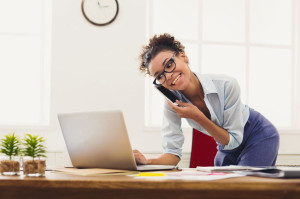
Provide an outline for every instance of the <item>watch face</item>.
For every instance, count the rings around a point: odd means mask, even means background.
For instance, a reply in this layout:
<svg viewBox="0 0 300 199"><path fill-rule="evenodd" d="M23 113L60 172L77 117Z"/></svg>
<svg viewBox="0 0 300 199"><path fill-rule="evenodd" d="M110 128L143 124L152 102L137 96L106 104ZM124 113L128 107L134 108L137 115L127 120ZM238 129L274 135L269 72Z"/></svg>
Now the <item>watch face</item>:
<svg viewBox="0 0 300 199"><path fill-rule="evenodd" d="M82 11L86 19L90 22L96 25L106 25L112 22L116 17L119 9L117 0L83 0L82 3Z"/></svg>

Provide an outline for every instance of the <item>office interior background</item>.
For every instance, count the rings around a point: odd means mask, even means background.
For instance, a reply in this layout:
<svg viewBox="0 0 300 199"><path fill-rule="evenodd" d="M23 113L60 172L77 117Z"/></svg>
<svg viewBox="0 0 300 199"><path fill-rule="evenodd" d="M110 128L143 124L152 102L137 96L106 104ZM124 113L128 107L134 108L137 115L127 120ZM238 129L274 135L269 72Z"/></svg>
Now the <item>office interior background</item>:
<svg viewBox="0 0 300 199"><path fill-rule="evenodd" d="M0 0L0 88L1 92L0 105L0 136L14 132L20 136L29 133L42 135L47 139L48 159L48 166L61 166L70 164L57 118L58 113L90 111L115 110L123 111L132 148L137 149L151 157L159 155L162 151L160 129L162 121L162 111L163 97L152 88L151 79L139 71L139 56L142 46L146 44L151 36L167 32L173 35L186 46L186 52L190 60L190 67L193 71L201 73L221 73L235 77L241 85L243 102L262 113L273 122L280 132L280 146L277 165L300 165L300 69L299 61L300 33L300 0L294 0L118 0L119 10L117 17L111 24L104 26L96 26L90 23L84 18L81 8L82 0L22 0L8 1ZM192 130L184 122L183 127L185 137L182 166L188 167L192 138Z"/></svg>

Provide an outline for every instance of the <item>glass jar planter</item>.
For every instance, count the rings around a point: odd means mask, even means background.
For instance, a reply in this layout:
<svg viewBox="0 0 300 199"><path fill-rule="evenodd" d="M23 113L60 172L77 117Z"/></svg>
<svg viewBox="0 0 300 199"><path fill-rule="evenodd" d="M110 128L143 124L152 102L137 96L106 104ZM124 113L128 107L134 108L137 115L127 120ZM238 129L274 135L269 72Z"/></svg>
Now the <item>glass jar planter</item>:
<svg viewBox="0 0 300 199"><path fill-rule="evenodd" d="M18 156L12 156L10 160L9 156L0 156L0 173L3 175L19 175L20 173L20 157Z"/></svg>
<svg viewBox="0 0 300 199"><path fill-rule="evenodd" d="M36 177L43 176L45 175L46 167L46 158L42 157L37 158L33 158L28 156L24 156L26 157L23 157L23 172L25 176L29 176Z"/></svg>

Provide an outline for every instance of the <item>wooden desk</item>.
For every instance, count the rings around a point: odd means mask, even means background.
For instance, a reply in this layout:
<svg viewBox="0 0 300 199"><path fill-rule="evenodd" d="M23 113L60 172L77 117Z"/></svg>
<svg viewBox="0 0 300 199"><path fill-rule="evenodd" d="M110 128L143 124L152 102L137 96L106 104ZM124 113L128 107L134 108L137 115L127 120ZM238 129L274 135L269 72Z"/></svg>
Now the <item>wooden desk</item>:
<svg viewBox="0 0 300 199"><path fill-rule="evenodd" d="M252 177L247 177L235 178L213 181L194 181L172 180L160 180L138 179L127 176L115 176L85 177L47 172L46 177L38 178L27 178L23 176L0 176L0 198L16 198L29 199L40 198L71 199L82 198L86 199L93 198L137 198L156 199L160 198L167 199L186 199L193 198L228 199L232 198L239 199L245 198L258 199L276 199L281 198L296 199L300 199L300 179L275 179Z"/></svg>

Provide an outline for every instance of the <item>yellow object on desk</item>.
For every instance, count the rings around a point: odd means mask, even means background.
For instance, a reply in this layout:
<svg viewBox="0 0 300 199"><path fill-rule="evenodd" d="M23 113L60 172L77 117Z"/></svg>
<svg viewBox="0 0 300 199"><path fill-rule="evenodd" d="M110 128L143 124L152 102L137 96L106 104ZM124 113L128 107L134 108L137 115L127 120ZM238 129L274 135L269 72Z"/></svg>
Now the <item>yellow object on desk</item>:
<svg viewBox="0 0 300 199"><path fill-rule="evenodd" d="M165 176L165 173L156 173L152 172L154 173L144 172L142 172L138 174L135 176L142 177L148 177L161 176Z"/></svg>

